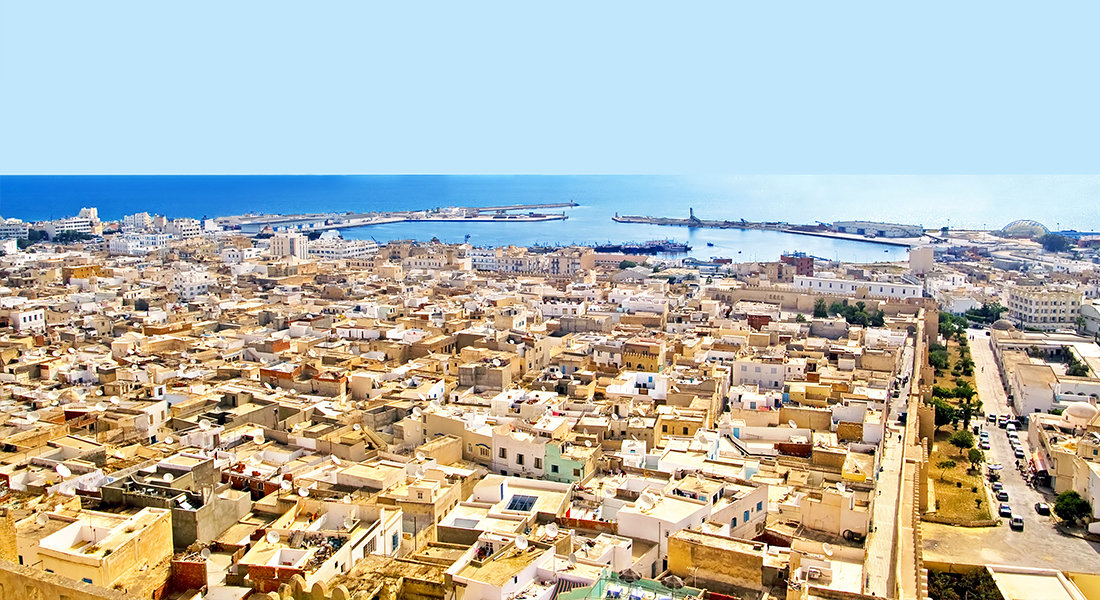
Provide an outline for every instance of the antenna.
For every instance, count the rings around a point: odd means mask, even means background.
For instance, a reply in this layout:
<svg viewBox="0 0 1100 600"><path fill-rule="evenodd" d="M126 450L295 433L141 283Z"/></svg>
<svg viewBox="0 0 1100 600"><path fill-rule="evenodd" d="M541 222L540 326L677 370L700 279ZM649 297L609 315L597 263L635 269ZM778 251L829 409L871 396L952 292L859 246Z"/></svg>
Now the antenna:
<svg viewBox="0 0 1100 600"><path fill-rule="evenodd" d="M278 543L280 538L280 534L276 531L270 531L265 535L265 540L269 543L273 544Z"/></svg>
<svg viewBox="0 0 1100 600"><path fill-rule="evenodd" d="M529 541L526 536L521 535L516 538L515 543L516 547L520 550L525 550L528 546Z"/></svg>
<svg viewBox="0 0 1100 600"><path fill-rule="evenodd" d="M554 523L550 523L545 527L546 535L552 539L557 537L559 531L559 527Z"/></svg>
<svg viewBox="0 0 1100 600"><path fill-rule="evenodd" d="M833 556L834 551L831 545L827 543L822 543L822 550L826 556Z"/></svg>
<svg viewBox="0 0 1100 600"><path fill-rule="evenodd" d="M72 473L70 469L66 465L62 464L58 464L55 468L55 472L62 477L65 478L69 477Z"/></svg>

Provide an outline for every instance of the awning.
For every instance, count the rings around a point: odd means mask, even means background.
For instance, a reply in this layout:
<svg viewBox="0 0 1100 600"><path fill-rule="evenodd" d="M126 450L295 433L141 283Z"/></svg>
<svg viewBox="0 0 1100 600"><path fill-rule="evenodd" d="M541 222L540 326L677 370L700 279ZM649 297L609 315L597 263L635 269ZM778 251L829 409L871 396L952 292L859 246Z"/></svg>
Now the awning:
<svg viewBox="0 0 1100 600"><path fill-rule="evenodd" d="M1047 472L1047 465L1044 458L1042 456L1039 451L1034 451L1032 458L1032 464L1037 472Z"/></svg>

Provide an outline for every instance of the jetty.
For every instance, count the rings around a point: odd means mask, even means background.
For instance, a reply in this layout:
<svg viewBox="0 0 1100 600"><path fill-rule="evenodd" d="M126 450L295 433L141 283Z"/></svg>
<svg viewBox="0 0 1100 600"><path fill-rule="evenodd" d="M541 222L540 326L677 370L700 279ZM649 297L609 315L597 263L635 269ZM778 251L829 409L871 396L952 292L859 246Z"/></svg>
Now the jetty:
<svg viewBox="0 0 1100 600"><path fill-rule="evenodd" d="M519 204L503 206L481 207L451 207L423 210L355 213L251 214L223 217L218 217L216 221L227 228L239 230L243 233L257 234L266 231L276 232L281 231L308 232L350 228L415 221L489 223L515 223L565 220L569 217L564 213L549 213L535 212L546 209L580 206L576 202L570 201L563 203Z"/></svg>
<svg viewBox="0 0 1100 600"><path fill-rule="evenodd" d="M620 215L616 213L612 218L613 222L631 224L642 224L696 228L756 230L831 238L851 241L909 247L931 242L930 236L897 238L882 237L869 234L862 235L831 230L827 224L819 222L814 225L802 225L783 222L756 222L743 219L735 221L725 220L707 220L696 217L692 208L689 208L689 217L685 218Z"/></svg>

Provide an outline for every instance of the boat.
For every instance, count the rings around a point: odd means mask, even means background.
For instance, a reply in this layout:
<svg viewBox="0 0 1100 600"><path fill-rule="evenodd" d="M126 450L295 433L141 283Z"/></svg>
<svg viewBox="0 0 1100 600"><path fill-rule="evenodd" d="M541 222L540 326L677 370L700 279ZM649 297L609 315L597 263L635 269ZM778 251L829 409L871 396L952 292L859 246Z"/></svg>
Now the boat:
<svg viewBox="0 0 1100 600"><path fill-rule="evenodd" d="M606 244L598 245L594 248L596 252L605 253L648 254L671 253L685 253L690 251L691 247L684 243L677 242L670 240L655 240L642 243L631 242L622 244Z"/></svg>
<svg viewBox="0 0 1100 600"><path fill-rule="evenodd" d="M707 246L709 247L713 247L714 245L713 243L709 242L707 242Z"/></svg>

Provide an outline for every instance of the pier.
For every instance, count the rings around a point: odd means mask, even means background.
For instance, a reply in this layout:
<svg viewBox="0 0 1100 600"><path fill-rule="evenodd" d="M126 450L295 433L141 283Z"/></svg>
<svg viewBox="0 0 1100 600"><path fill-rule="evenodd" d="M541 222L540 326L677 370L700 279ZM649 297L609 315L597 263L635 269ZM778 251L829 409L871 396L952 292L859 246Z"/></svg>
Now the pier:
<svg viewBox="0 0 1100 600"><path fill-rule="evenodd" d="M852 241L906 247L910 247L930 242L930 237L889 238L837 232L829 229L822 222L815 225L800 225L783 222L753 222L742 219L738 221L722 220L708 220L700 219L694 215L693 209L689 209L689 218L684 218L618 215L613 216L612 220L618 223L642 224L696 228L759 230L820 237Z"/></svg>
<svg viewBox="0 0 1100 600"><path fill-rule="evenodd" d="M565 220L569 217L564 213L539 213L533 211L551 208L574 207L579 205L572 201L564 203L521 204L487 207L451 207L429 210L356 213L311 213L284 215L252 214L216 218L216 221L225 226L238 229L245 233L259 233L270 227L272 231L309 232L416 221L487 223L515 223ZM528 211L521 214L515 211Z"/></svg>

